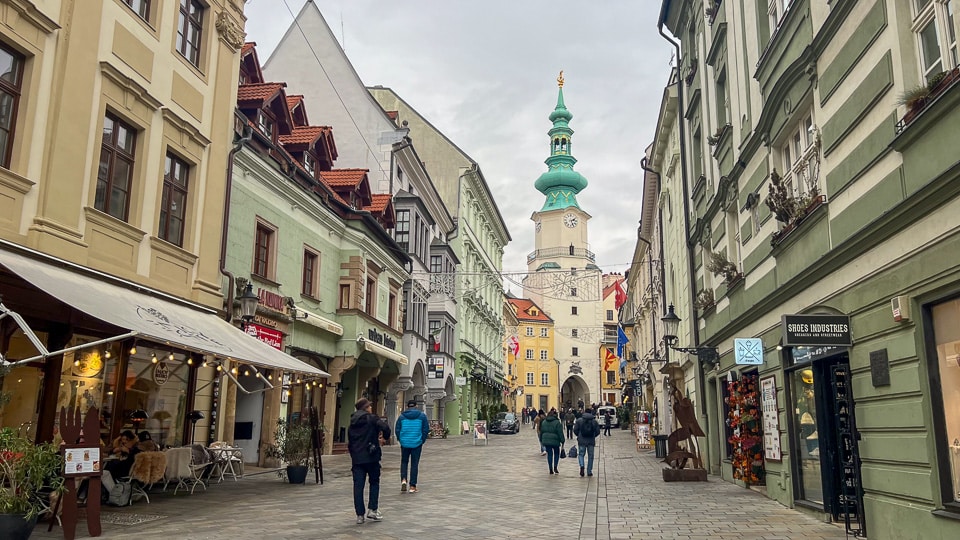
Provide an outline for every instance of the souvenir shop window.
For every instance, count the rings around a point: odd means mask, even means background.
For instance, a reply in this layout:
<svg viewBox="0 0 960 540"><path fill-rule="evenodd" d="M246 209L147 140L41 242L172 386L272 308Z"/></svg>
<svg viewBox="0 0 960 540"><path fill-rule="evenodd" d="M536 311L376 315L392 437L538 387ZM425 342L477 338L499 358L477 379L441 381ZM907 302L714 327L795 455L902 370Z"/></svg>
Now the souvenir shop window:
<svg viewBox="0 0 960 540"><path fill-rule="evenodd" d="M762 419L758 394L758 375L755 373L743 374L736 380L727 382L725 402L728 410L726 420L729 435L726 440L730 447L734 478L748 485L764 485L764 461Z"/></svg>
<svg viewBox="0 0 960 540"><path fill-rule="evenodd" d="M941 448L940 456L946 455L948 465L940 470L946 469L947 477L941 479L945 503L960 503L960 299L956 299L932 307L933 330L936 349L936 359L943 402L941 407L934 406L934 411L943 415L945 429L940 434L937 443Z"/></svg>

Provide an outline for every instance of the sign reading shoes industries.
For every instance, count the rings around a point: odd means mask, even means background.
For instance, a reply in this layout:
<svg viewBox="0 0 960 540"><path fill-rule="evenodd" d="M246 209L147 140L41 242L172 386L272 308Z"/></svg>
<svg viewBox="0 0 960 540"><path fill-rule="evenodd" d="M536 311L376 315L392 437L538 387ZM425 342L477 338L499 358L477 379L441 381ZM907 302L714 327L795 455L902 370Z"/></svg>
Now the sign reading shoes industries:
<svg viewBox="0 0 960 540"><path fill-rule="evenodd" d="M849 317L840 315L782 315L783 341L783 346L841 346L846 347L852 345L852 336L850 328Z"/></svg>

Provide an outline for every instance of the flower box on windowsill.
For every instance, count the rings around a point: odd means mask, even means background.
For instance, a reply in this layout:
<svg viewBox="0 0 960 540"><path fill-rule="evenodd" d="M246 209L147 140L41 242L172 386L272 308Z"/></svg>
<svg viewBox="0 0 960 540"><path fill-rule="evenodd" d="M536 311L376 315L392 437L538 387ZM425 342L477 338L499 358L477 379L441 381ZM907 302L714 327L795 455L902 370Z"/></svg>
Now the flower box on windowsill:
<svg viewBox="0 0 960 540"><path fill-rule="evenodd" d="M901 133L936 100L950 88L960 81L960 65L948 71L944 72L944 76L934 87L930 88L929 92L924 98L920 99L911 107L907 111L903 117L897 122L896 129L897 134Z"/></svg>
<svg viewBox="0 0 960 540"><path fill-rule="evenodd" d="M699 315L701 318L714 312L717 303L712 303L702 306L695 306Z"/></svg>
<svg viewBox="0 0 960 540"><path fill-rule="evenodd" d="M771 246L776 247L781 243L795 230L800 226L807 217L814 213L814 211L825 203L825 195L820 195L813 198L801 214L791 222L784 226L784 228L774 233L771 238Z"/></svg>
<svg viewBox="0 0 960 540"><path fill-rule="evenodd" d="M728 294L737 287L743 284L744 280L743 273L737 273L736 275L726 281Z"/></svg>

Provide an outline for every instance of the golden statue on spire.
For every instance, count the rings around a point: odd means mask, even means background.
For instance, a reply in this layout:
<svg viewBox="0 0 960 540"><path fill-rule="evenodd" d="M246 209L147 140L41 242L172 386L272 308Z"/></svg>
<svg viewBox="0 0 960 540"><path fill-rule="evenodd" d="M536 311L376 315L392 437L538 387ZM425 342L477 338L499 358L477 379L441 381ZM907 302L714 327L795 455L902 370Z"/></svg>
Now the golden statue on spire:
<svg viewBox="0 0 960 540"><path fill-rule="evenodd" d="M561 70L557 79L558 87L561 88L563 87L564 83L563 70Z"/></svg>

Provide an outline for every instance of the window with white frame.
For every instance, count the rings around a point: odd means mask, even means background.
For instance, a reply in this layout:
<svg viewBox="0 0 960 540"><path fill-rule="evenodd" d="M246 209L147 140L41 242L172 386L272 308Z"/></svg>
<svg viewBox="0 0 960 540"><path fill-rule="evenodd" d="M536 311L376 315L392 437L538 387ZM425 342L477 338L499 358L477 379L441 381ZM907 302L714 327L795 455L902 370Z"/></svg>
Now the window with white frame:
<svg viewBox="0 0 960 540"><path fill-rule="evenodd" d="M571 330L571 337L576 338L578 337L578 329L574 328L572 329Z"/></svg>
<svg viewBox="0 0 960 540"><path fill-rule="evenodd" d="M579 356L579 352L578 347L572 347L572 350L571 355L575 357Z"/></svg>
<svg viewBox="0 0 960 540"><path fill-rule="evenodd" d="M549 336L548 329L549 328L544 327L540 329L540 337L547 337Z"/></svg>
<svg viewBox="0 0 960 540"><path fill-rule="evenodd" d="M768 15L771 32L774 32L779 26L790 7L792 0L768 0Z"/></svg>
<svg viewBox="0 0 960 540"><path fill-rule="evenodd" d="M540 360L542 360L543 361L548 360L548 351L543 349L541 349L540 352Z"/></svg>
<svg viewBox="0 0 960 540"><path fill-rule="evenodd" d="M529 385L534 385L534 373L532 372L527 372L526 377L526 384Z"/></svg>
<svg viewBox="0 0 960 540"><path fill-rule="evenodd" d="M817 195L822 193L819 184L819 148L817 144L817 132L812 119L812 114L807 113L787 131L788 135L779 148L783 172L782 177L784 185L796 196L813 196L814 191Z"/></svg>
<svg viewBox="0 0 960 540"><path fill-rule="evenodd" d="M534 357L533 353L533 349L526 349L525 352L525 358L529 360L532 360Z"/></svg>
<svg viewBox="0 0 960 540"><path fill-rule="evenodd" d="M951 69L959 64L957 41L954 25L954 17L953 8L949 0L913 0L914 16L912 28L917 37L918 49L921 71L924 80L928 80L945 70Z"/></svg>
<svg viewBox="0 0 960 540"><path fill-rule="evenodd" d="M549 373L541 373L541 386L549 386Z"/></svg>
<svg viewBox="0 0 960 540"><path fill-rule="evenodd" d="M534 328L531 326L527 326L526 329L526 336L534 336Z"/></svg>

